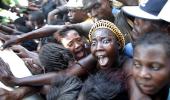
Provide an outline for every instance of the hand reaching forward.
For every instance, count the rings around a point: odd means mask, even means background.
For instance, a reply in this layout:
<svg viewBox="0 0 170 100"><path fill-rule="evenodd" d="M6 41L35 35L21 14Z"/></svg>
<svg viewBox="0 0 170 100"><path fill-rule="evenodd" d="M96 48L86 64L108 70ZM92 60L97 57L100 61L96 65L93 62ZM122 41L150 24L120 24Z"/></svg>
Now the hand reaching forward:
<svg viewBox="0 0 170 100"><path fill-rule="evenodd" d="M5 39L5 42L2 46L3 49L5 49L15 44L20 43L20 36L18 35L8 35L8 38Z"/></svg>
<svg viewBox="0 0 170 100"><path fill-rule="evenodd" d="M13 80L14 76L13 76L12 72L11 72L8 64L4 62L2 58L0 58L0 81L7 86L12 86L10 87L15 86L13 84Z"/></svg>

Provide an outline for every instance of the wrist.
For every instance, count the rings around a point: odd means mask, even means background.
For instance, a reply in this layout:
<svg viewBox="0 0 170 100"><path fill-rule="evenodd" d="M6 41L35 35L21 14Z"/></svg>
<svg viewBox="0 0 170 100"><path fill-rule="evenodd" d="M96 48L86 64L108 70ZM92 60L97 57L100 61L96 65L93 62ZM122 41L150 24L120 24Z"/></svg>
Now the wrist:
<svg viewBox="0 0 170 100"><path fill-rule="evenodd" d="M22 35L18 35L16 36L17 38L17 43L18 43L22 42L23 38L22 40L23 36Z"/></svg>

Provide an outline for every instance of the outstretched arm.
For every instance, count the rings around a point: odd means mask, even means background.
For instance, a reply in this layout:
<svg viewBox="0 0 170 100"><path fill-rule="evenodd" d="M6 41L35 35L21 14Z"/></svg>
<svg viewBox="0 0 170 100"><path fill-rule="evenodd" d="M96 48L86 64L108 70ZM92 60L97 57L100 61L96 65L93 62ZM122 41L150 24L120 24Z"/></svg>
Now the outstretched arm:
<svg viewBox="0 0 170 100"><path fill-rule="evenodd" d="M21 32L20 32L15 29L13 29L4 25L0 24L0 30L1 30L9 34L9 35L15 33L23 33Z"/></svg>
<svg viewBox="0 0 170 100"><path fill-rule="evenodd" d="M34 39L40 38L52 35L52 34L58 30L62 29L62 28L66 27L66 25L48 25L50 26L46 26L34 31L30 32L29 33L15 36L12 37L12 35L10 39L5 41L5 42L2 46L4 49L12 45L23 42L24 41ZM76 28L82 32L82 34L87 36L90 29L93 23L91 22L83 22L81 23L74 24L68 25L67 26L68 27L72 27Z"/></svg>
<svg viewBox="0 0 170 100"><path fill-rule="evenodd" d="M26 97L35 93L35 91L36 93L38 89L30 87L20 87L16 89L11 91L6 90L2 88L0 88L0 100L21 100Z"/></svg>
<svg viewBox="0 0 170 100"><path fill-rule="evenodd" d="M51 84L54 80L55 79L61 74L65 74L71 76L75 75L80 77L86 74L92 70L96 66L96 62L92 55L90 55L85 58L79 61L71 67L70 67L63 71L57 72L49 73L38 75L31 76L23 78L18 78L11 76L7 76L1 75L3 73L0 73L1 78L3 81L3 82L5 81L9 84L7 85L12 85L12 86L16 85L23 86L21 85L37 86L47 85Z"/></svg>

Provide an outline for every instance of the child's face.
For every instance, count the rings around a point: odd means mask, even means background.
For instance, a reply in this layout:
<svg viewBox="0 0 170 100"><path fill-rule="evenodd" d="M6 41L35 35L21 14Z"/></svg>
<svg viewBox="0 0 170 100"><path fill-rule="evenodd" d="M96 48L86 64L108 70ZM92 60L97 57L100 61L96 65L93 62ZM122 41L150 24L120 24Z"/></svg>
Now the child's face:
<svg viewBox="0 0 170 100"><path fill-rule="evenodd" d="M114 62L116 58L115 56L117 55L118 51L117 43L115 39L114 38L113 34L110 30L106 29L97 29L92 35L91 51L91 52L96 58L101 69L107 69L111 67Z"/></svg>
<svg viewBox="0 0 170 100"><path fill-rule="evenodd" d="M162 45L158 44L151 45L147 44L145 45L140 45L136 46L134 53L133 64L133 74L135 81L137 85L143 93L149 95L153 95L157 93L163 88L168 85L170 78L169 79L170 73L170 58L167 57L165 49Z"/></svg>

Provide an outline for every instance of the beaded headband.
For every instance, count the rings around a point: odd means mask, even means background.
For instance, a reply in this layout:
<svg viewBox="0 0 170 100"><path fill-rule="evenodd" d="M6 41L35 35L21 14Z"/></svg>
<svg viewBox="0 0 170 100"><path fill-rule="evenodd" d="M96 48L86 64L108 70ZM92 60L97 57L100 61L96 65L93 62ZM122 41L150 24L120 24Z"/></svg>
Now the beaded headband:
<svg viewBox="0 0 170 100"><path fill-rule="evenodd" d="M124 36L116 26L116 24L115 26L112 22L105 20L100 20L96 22L91 28L89 34L89 39L91 42L92 38L91 37L94 32L98 29L99 29L103 28L108 29L113 32L114 36L116 36L116 38L118 42L118 43L122 50L123 50L123 49L125 45L125 40Z"/></svg>

